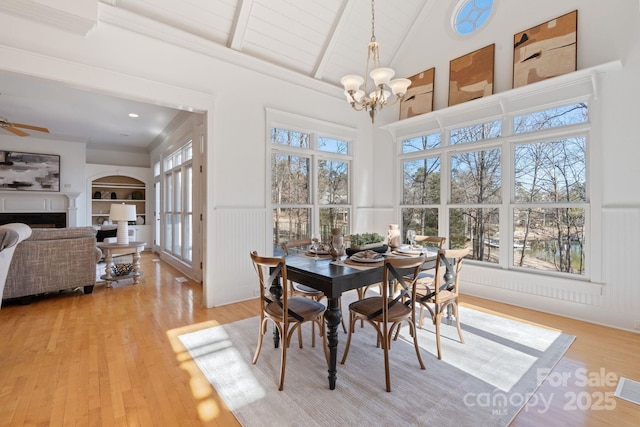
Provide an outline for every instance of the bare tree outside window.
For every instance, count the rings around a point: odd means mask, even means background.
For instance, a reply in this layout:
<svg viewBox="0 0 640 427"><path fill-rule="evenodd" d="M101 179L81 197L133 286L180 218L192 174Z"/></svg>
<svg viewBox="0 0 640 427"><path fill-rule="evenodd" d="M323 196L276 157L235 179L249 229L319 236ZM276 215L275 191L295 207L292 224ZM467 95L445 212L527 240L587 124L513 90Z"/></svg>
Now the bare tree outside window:
<svg viewBox="0 0 640 427"><path fill-rule="evenodd" d="M344 234L349 234L350 208L350 161L346 157L349 152L349 142L341 139L318 136L316 140L314 134L279 128L271 128L271 141L274 148L271 165L271 201L273 208L273 236L274 254L279 254L281 241L310 238L312 233L320 233L324 242L329 238L332 228L340 228Z"/></svg>
<svg viewBox="0 0 640 427"><path fill-rule="evenodd" d="M420 235L437 235L438 225L438 207L429 208L428 205L436 205L440 203L440 157L426 158L403 162L403 201L402 218L403 230L413 229Z"/></svg>
<svg viewBox="0 0 640 427"><path fill-rule="evenodd" d="M586 209L588 201L587 190L587 175L586 138L583 134L547 141L543 140L517 145L514 150L514 202L520 206L513 208L514 266L585 275L584 243L585 239ZM514 117L514 133L536 132L541 130L574 125L588 122L588 104L577 103Z"/></svg>
<svg viewBox="0 0 640 427"><path fill-rule="evenodd" d="M323 240L328 240L333 228L339 228L343 234L348 234L349 207L338 207L337 205L348 205L349 201L349 182L348 163L339 161L327 160L318 160L318 201L320 205L320 232Z"/></svg>
<svg viewBox="0 0 640 427"><path fill-rule="evenodd" d="M274 242L274 248L277 248L282 241L293 240L310 237L310 187L309 171L311 158L283 153L274 153L272 157L271 174L273 214ZM295 147L305 147L309 145L309 134L273 128L272 133L272 142Z"/></svg>
<svg viewBox="0 0 640 427"><path fill-rule="evenodd" d="M440 185L441 181L440 170L440 156L434 156L402 161L403 174L402 207L401 211L402 219L402 230L415 230L418 235L429 235L434 236L438 235L438 219L440 199ZM402 142L402 153L419 153L441 147L441 135L438 133L411 138Z"/></svg>
<svg viewBox="0 0 640 427"><path fill-rule="evenodd" d="M585 243L589 207L587 158L588 106L586 101L515 115L507 135L503 135L502 121L495 120L452 129L444 146L440 142L439 132L401 140L402 195L401 210L403 229L416 229L419 234L437 234L439 220L448 224L448 247L453 248L471 247L473 260L538 271L584 275L586 270ZM448 176L441 177L441 159L446 159ZM509 218L501 218L500 212L510 212ZM502 162L505 158L511 159L507 169ZM445 188L450 194L440 195Z"/></svg>
<svg viewBox="0 0 640 427"><path fill-rule="evenodd" d="M451 205L470 205L462 209L452 209L450 216L450 247L457 248L468 246L472 248L471 258L491 262L499 262L498 256L500 244L499 235L499 213L497 208L488 208L487 205L501 203L501 151L498 147L494 149L466 152L455 154L450 157L451 171ZM497 253L493 257L489 256L492 250Z"/></svg>
<svg viewBox="0 0 640 427"><path fill-rule="evenodd" d="M515 150L515 201L526 206L514 209L514 238L518 238L519 246L514 248L514 265L528 267L544 268L569 273L584 274L584 258L583 249L585 226L585 209L580 206L572 207L572 203L586 203L586 137L574 137L560 140L519 145ZM559 207L538 207L540 203L555 205Z"/></svg>

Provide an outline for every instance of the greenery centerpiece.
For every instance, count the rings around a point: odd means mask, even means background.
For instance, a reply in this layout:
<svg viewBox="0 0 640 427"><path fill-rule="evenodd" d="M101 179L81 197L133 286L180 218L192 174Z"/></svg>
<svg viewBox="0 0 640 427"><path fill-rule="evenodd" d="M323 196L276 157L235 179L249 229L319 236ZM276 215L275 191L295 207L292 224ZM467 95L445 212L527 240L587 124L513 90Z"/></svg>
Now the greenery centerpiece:
<svg viewBox="0 0 640 427"><path fill-rule="evenodd" d="M378 247L384 245L385 238L379 234L374 232L375 233L368 233L354 234L350 236L350 249L366 249L372 247Z"/></svg>

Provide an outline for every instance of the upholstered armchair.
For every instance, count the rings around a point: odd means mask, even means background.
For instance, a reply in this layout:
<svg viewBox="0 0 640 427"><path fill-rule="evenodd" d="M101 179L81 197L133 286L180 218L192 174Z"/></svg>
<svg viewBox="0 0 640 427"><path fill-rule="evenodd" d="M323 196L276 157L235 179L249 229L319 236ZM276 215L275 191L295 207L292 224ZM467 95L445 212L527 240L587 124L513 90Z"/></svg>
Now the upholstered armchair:
<svg viewBox="0 0 640 427"><path fill-rule="evenodd" d="M21 242L17 247L8 271L4 291L3 300L18 298L28 298L37 295L82 287L85 293L92 293L96 278L96 264L103 252L96 246L96 230L92 227L71 227L69 228L34 228L30 237Z"/></svg>
<svg viewBox="0 0 640 427"><path fill-rule="evenodd" d="M2 300L8 271L17 245L22 241L30 237L32 233L32 229L25 224L17 223L10 223L12 224L1 225L0 228L0 302Z"/></svg>

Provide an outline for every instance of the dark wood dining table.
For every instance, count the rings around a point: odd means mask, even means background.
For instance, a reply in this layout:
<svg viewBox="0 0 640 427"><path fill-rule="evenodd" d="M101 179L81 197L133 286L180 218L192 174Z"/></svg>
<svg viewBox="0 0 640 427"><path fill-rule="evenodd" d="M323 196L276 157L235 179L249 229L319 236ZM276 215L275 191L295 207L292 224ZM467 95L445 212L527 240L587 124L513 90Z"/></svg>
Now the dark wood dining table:
<svg viewBox="0 0 640 427"><path fill-rule="evenodd" d="M342 314L340 308L339 299L344 292L381 282L383 267L379 265L365 268L352 267L346 264L337 265L330 259L315 259L309 256L294 254L285 257L288 279L322 291L327 298L327 308L324 316L327 328L327 341L329 352L328 376L330 389L335 390L337 374L338 327L342 319ZM428 252L426 260L423 265L423 269L435 268L436 252Z"/></svg>

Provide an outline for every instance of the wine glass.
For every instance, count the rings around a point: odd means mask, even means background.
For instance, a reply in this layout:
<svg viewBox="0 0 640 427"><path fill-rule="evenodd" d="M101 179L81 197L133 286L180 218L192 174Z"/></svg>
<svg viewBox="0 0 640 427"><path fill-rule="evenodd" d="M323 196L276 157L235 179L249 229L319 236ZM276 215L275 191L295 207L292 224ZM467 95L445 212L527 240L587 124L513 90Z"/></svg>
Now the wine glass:
<svg viewBox="0 0 640 427"><path fill-rule="evenodd" d="M321 242L321 238L320 234L316 233L315 232L312 236L311 241L311 250L313 254L314 260L318 260L319 258L318 256L319 246Z"/></svg>
<svg viewBox="0 0 640 427"><path fill-rule="evenodd" d="M416 243L416 231L412 229L408 229L406 233L406 237L411 247L414 247Z"/></svg>

